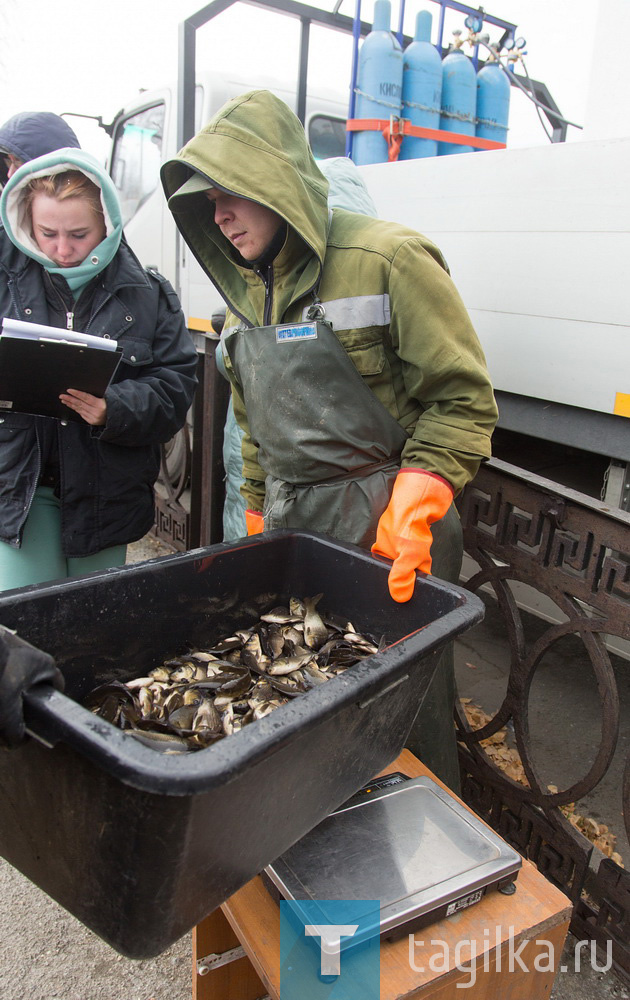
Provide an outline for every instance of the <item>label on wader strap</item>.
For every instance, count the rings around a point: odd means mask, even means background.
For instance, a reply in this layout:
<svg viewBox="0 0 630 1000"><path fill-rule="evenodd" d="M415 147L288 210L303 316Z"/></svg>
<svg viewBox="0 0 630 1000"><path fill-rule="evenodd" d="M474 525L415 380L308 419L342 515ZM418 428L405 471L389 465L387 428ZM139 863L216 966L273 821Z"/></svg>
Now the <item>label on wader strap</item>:
<svg viewBox="0 0 630 1000"><path fill-rule="evenodd" d="M286 343L309 339L317 339L317 333L316 322L303 324L279 326L276 329L276 337L277 343Z"/></svg>

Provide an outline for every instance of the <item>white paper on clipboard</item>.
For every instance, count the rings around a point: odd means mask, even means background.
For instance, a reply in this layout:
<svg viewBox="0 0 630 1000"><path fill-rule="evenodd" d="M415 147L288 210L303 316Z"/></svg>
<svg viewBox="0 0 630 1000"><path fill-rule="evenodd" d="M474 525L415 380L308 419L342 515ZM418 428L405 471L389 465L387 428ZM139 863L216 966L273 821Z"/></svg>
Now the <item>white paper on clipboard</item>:
<svg viewBox="0 0 630 1000"><path fill-rule="evenodd" d="M72 343L110 351L117 350L117 341L106 337L99 337L77 331L63 329L30 322L26 322L9 318L3 318L1 335L18 339L45 340L51 340L66 343Z"/></svg>

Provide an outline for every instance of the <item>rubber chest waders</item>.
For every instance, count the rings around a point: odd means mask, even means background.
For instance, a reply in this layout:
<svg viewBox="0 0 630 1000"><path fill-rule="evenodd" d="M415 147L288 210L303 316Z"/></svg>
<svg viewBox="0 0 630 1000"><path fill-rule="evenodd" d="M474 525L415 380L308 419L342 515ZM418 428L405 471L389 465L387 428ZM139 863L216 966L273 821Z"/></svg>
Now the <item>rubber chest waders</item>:
<svg viewBox="0 0 630 1000"><path fill-rule="evenodd" d="M400 466L400 456L407 435L368 387L327 323L321 321L232 330L223 341L243 393L251 436L259 449L259 461L266 474L265 529L307 527L368 548L374 539L378 519L388 503L393 483Z"/></svg>
<svg viewBox="0 0 630 1000"><path fill-rule="evenodd" d="M374 540L379 517L388 504L407 435L365 383L329 325L323 321L231 330L221 339L243 393L252 440L259 446L259 463L266 473L265 530L280 528L308 528L369 548ZM447 646L439 662L434 676L406 743L452 789L459 790L459 772L453 719L454 679L452 643ZM460 521L453 504L443 519L433 525L432 570L435 575L457 583L463 553Z"/></svg>

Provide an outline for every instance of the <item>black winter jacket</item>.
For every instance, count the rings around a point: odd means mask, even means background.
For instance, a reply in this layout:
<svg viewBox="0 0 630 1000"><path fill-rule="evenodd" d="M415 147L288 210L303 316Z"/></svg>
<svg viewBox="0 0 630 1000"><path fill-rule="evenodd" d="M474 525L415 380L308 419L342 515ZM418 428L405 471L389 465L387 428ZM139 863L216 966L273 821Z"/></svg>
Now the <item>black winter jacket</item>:
<svg viewBox="0 0 630 1000"><path fill-rule="evenodd" d="M42 467L40 444L51 432L56 433L59 463L63 553L68 557L84 557L110 546L136 541L150 529L154 516L153 487L159 472L159 444L167 441L183 426L196 386L197 354L185 324L179 301L168 281L156 272L145 270L124 240L113 260L88 289L91 298L89 319L82 332L116 339L124 354L113 381L106 392L107 416L105 427L95 427L70 419L65 421L0 410L0 539L18 548ZM44 285L44 270L38 263L20 252L1 231L0 250L0 316L57 326L58 318L49 312Z"/></svg>

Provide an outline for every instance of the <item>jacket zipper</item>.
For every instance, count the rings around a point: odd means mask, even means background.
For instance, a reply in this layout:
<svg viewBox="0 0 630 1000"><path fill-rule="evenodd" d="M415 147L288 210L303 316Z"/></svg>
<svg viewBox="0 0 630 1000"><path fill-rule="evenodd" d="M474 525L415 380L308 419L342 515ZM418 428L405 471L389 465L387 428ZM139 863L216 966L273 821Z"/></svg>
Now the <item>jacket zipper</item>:
<svg viewBox="0 0 630 1000"><path fill-rule="evenodd" d="M49 285L52 289L57 297L61 305L66 318L66 330L74 330L74 311L68 311L68 306L63 296L52 280L49 281Z"/></svg>
<svg viewBox="0 0 630 1000"><path fill-rule="evenodd" d="M35 486L30 495L24 516L18 528L17 540L21 542L21 538L23 530L31 510L41 471L41 450L38 436L36 432L37 446L37 474L35 480ZM73 311L68 311L67 306L61 294L55 286L51 283L63 307L66 317L66 330L73 330L74 315Z"/></svg>
<svg viewBox="0 0 630 1000"><path fill-rule="evenodd" d="M60 291L56 287L52 281L51 283L52 287L57 295L65 313L66 319L66 330L73 330L74 316L74 311L68 311L67 305Z"/></svg>
<svg viewBox="0 0 630 1000"><path fill-rule="evenodd" d="M37 452L37 473L34 482L35 484L30 494L23 517L20 522L15 540L21 545L22 541L24 527L31 510L41 471L41 451L38 434L36 430Z"/></svg>
<svg viewBox="0 0 630 1000"><path fill-rule="evenodd" d="M263 314L263 326L267 326L271 324L273 305L273 265L267 265L266 269L257 271L263 283L265 290L265 300Z"/></svg>
<svg viewBox="0 0 630 1000"><path fill-rule="evenodd" d="M39 440L36 432L37 448L37 474L34 481L34 485L29 496L25 511L18 528L15 540L21 545L23 530L31 510L41 470L41 452L39 444ZM7 282L10 296L16 315L20 315L23 311L21 304L18 300L17 290L14 279L10 277Z"/></svg>

